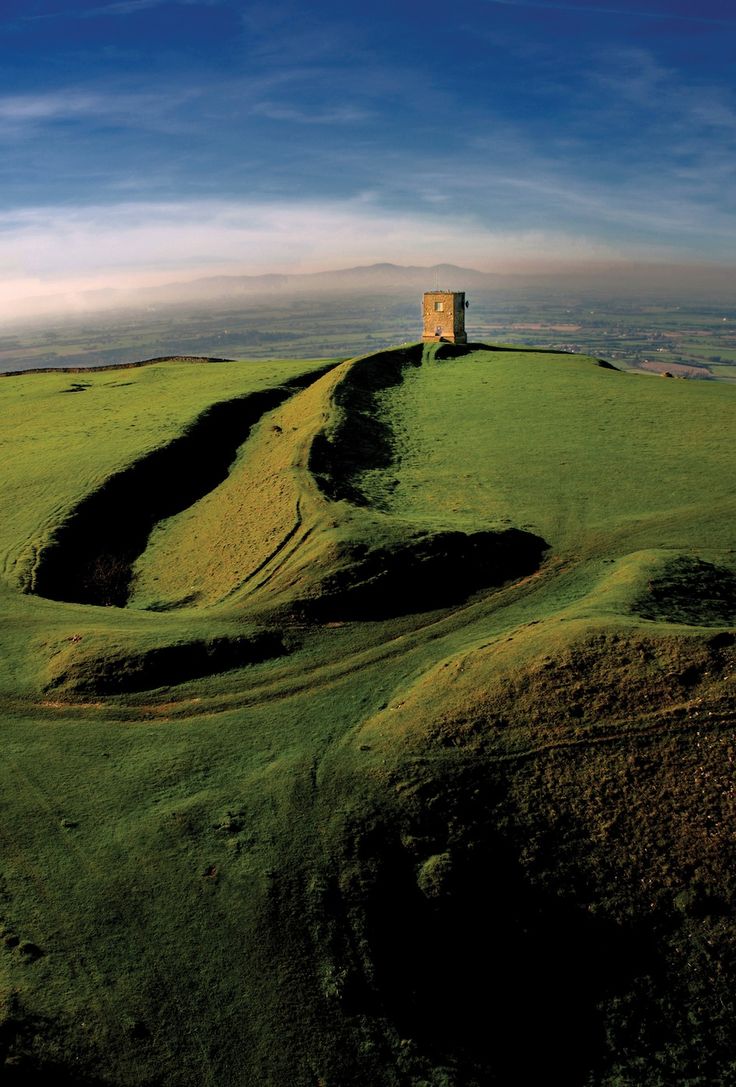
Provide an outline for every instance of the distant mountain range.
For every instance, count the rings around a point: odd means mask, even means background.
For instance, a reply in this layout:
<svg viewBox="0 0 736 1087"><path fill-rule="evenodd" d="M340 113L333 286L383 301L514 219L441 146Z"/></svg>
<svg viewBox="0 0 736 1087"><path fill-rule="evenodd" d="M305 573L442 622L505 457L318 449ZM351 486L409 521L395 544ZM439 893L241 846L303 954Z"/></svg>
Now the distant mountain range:
<svg viewBox="0 0 736 1087"><path fill-rule="evenodd" d="M116 295L140 298L148 303L205 300L237 295L264 292L355 291L367 288L386 290L397 289L414 289L422 291L436 289L496 288L513 277L492 273L484 273L450 264L442 264L426 267L380 263L372 265L312 273L218 276L202 278L132 291L106 291L102 293L111 298ZM99 292L87 292L93 296Z"/></svg>
<svg viewBox="0 0 736 1087"><path fill-rule="evenodd" d="M372 265L312 273L249 275L219 275L138 288L100 288L66 294L54 294L22 300L15 306L15 316L19 318L66 313L81 313L115 309L149 309L160 305L209 303L252 295L293 295L315 292L356 292L364 289L412 292L430 290L437 287L449 289L496 289L516 277L506 275L485 273L448 264L423 267L379 263Z"/></svg>
<svg viewBox="0 0 736 1087"><path fill-rule="evenodd" d="M573 290L613 297L645 293L651 296L664 295L671 301L678 296L713 300L736 298L736 268L717 265L600 263L553 269L549 267L534 272L490 273L446 263L423 267L382 263L313 273L250 275L219 275L146 287L122 289L108 288L33 298L19 304L15 314L17 318L118 309L149 310L161 306L181 304L209 304L256 295L287 297L312 293L354 293L367 290L396 293L402 297L434 289L465 290L480 292L529 289L549 292Z"/></svg>

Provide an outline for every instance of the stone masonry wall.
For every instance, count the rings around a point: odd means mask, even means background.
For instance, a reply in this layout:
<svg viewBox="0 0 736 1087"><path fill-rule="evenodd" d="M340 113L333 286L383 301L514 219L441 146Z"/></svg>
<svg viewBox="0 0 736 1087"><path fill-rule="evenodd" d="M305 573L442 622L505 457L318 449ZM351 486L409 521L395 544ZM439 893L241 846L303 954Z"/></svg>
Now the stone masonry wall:
<svg viewBox="0 0 736 1087"><path fill-rule="evenodd" d="M465 312L465 292L431 291L423 295L423 340L428 341L447 340L451 342L466 342L464 322ZM442 306L439 311L436 307L437 303Z"/></svg>

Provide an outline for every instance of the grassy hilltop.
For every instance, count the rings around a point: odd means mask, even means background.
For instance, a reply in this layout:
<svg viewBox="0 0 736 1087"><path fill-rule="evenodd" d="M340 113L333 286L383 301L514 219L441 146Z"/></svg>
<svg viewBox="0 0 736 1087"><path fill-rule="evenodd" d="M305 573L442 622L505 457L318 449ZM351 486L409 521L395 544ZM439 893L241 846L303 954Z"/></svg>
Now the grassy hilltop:
<svg viewBox="0 0 736 1087"><path fill-rule="evenodd" d="M592 358L542 351L416 344L345 361L182 362L81 373L32 373L0 380L3 456L0 560L2 751L0 762L0 1055L6 1083L126 1086L479 1087L551 1082L593 1087L735 1084L736 851L733 844L736 646L735 387L624 374Z"/></svg>

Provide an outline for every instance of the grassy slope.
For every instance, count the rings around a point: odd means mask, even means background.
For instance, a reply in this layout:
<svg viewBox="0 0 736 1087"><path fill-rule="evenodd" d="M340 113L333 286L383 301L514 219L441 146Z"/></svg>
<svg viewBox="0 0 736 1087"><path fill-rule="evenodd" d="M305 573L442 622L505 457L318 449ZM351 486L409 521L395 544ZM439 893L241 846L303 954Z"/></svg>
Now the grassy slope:
<svg viewBox="0 0 736 1087"><path fill-rule="evenodd" d="M344 365L265 416L242 449L226 481L184 512L159 524L151 539L149 547L137 564L137 585L133 603L138 606L174 602L193 595L199 604L210 604L253 589L266 576L270 558L280 558L285 550L294 550L314 524L313 506L323 507L310 484L306 467L310 441L326 421L329 390L345 371Z"/></svg>
<svg viewBox="0 0 736 1087"><path fill-rule="evenodd" d="M0 568L5 578L16 584L29 560L29 554L40 546L51 528L81 496L95 488L114 471L175 436L215 398L224 400L245 393L269 387L321 363L283 361L212 364L161 363L139 368L86 373L27 374L0 382L0 400L4 423L0 445L4 466L4 522L0 544ZM172 382L177 395L171 396Z"/></svg>
<svg viewBox="0 0 736 1087"><path fill-rule="evenodd" d="M253 387L254 367L166 367L79 377L101 387L62 396L68 375L10 378L0 389L24 449L6 483L4 640L0 919L7 945L0 954L1 1041L13 1060L87 1068L110 1084L467 1084L508 1083L521 1073L504 1041L514 1014L526 1016L550 1075L559 1082L615 1085L713 1081L724 1074L722 1035L731 1013L729 988L713 984L707 940L726 948L731 841L720 830L730 816L731 790L721 771L732 756L733 650L709 647L718 622L704 612L694 626L638 620L631 607L672 553L697 551L712 561L733 565L731 387L638 379L598 368L590 360L516 353L486 353L424 365L381 396L402 459L360 481L377 506L373 514L319 499L305 473L304 444L328 411L336 374L298 395L256 428L224 485L158 531L140 565L139 604L157 593L173 599L196 579L204 607L159 614L50 603L13 592L16 557L100 477L173 432L207 403ZM552 544L552 555L540 574L454 609L379 623L290 627L291 654L246 669L126 697L79 700L72 690L43 691L62 659L91 667L100 656L244 629L263 616L265 586L250 613L247 595L229 595L291 525L295 496L308 495L312 532L303 549L316 563L336 535L397 522L473 528L529 523ZM496 978L477 1026L453 962ZM565 946L567 960L524 961L530 931L541 947ZM577 982L578 1000L562 1000L550 978L562 968ZM281 380L305 364L258 364L258 381ZM620 977L600 955L603 938L623 947ZM636 932L667 966L636 962ZM607 988L599 990L581 965L592 959ZM138 397L135 410L113 408L125 394ZM110 408L106 417L89 409L92 395ZM579 920L583 905L599 929Z"/></svg>
<svg viewBox="0 0 736 1087"><path fill-rule="evenodd" d="M586 359L541 354L478 352L471 357L444 360L410 373L400 389L387 394L398 432L400 461L391 490L384 490L386 473L377 473L375 500L399 515L463 528L506 519L516 525L528 525L568 553L604 546L609 552L612 539L620 534L619 551L645 547L728 546L732 541L729 518L736 510L732 484L734 460L724 438L732 419L733 401L719 386L675 381L635 381L627 375L594 366Z"/></svg>

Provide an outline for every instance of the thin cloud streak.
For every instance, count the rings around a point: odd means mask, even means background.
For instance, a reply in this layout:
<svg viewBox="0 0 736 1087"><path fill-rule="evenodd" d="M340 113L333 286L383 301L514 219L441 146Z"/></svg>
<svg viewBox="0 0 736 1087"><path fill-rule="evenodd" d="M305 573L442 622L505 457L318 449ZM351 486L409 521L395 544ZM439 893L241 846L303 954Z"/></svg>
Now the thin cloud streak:
<svg viewBox="0 0 736 1087"><path fill-rule="evenodd" d="M62 88L42 94L10 95L0 96L0 137L31 134L47 126L52 126L60 122L83 121L90 123L113 122L120 127L134 130L172 128L171 114L202 95L198 88L135 92L112 92L101 90L76 90L72 88Z"/></svg>
<svg viewBox="0 0 736 1087"><path fill-rule="evenodd" d="M699 23L713 25L736 26L736 20L722 19L696 15L687 15L665 12L654 12L624 9L590 7L586 5L578 5L559 3L544 3L539 0L485 0L486 3L513 8L533 8L545 11L560 11L598 15L598 14L669 21L673 20L691 23Z"/></svg>
<svg viewBox="0 0 736 1087"><path fill-rule="evenodd" d="M43 14L23 16L20 21L25 22L42 22L51 20L72 19L85 19L99 17L136 14L148 11L160 6L193 6L212 7L221 5L227 0L114 0L114 2L91 8L73 8L55 12L48 12Z"/></svg>
<svg viewBox="0 0 736 1087"><path fill-rule="evenodd" d="M293 106L264 101L256 104L251 108L250 113L254 115L277 121L284 121L310 125L341 125L352 124L368 120L374 115L368 110L347 105L337 106L327 109L306 110Z"/></svg>
<svg viewBox="0 0 736 1087"><path fill-rule="evenodd" d="M6 96L0 98L0 124L23 124L29 122L41 122L49 120L94 114L100 110L102 100L98 95L72 92L48 94Z"/></svg>

